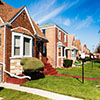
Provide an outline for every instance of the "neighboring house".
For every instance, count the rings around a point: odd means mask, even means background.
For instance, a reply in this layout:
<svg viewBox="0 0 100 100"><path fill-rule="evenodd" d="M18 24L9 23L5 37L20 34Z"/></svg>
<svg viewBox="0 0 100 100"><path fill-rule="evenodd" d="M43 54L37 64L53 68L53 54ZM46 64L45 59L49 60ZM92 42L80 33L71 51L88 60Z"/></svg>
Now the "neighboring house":
<svg viewBox="0 0 100 100"><path fill-rule="evenodd" d="M63 66L63 62L65 58L68 58L68 33L61 28L57 25L55 24L51 24L50 23L40 26L40 28L46 37L49 41L49 43L47 43L47 55L48 61L54 68L58 67L62 67Z"/></svg>
<svg viewBox="0 0 100 100"><path fill-rule="evenodd" d="M74 41L76 42L76 46L78 50L77 55L76 57L80 57L81 55L81 41L79 40Z"/></svg>
<svg viewBox="0 0 100 100"><path fill-rule="evenodd" d="M33 21L30 17L26 7L23 7L16 9L7 4L0 0L0 70L0 80L1 80L3 76L3 80L5 80L7 76L8 75L4 73L5 70L13 74L20 75L18 74L22 74L23 69L20 63L21 58L26 57L36 57L40 59L44 62L46 62L46 44L48 40L46 39L44 34L42 33L38 27ZM1 63L3 66L3 68L1 68ZM3 71L3 75L2 73Z"/></svg>
<svg viewBox="0 0 100 100"><path fill-rule="evenodd" d="M84 52L86 56L89 57L90 55L90 51L87 47L86 44L82 44L81 46L81 50L83 54Z"/></svg>
<svg viewBox="0 0 100 100"><path fill-rule="evenodd" d="M100 53L93 53L93 57L97 59L100 59Z"/></svg>
<svg viewBox="0 0 100 100"><path fill-rule="evenodd" d="M68 37L68 47L70 50L68 52L68 58L73 60L74 62L76 60L77 52L78 52L78 48L76 46L75 35L73 34L69 34Z"/></svg>

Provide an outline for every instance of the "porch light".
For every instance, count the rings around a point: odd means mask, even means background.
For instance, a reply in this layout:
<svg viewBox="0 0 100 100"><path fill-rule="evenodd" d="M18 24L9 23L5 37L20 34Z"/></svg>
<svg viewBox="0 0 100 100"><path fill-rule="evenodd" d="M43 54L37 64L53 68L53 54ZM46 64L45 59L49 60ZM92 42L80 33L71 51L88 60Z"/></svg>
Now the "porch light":
<svg viewBox="0 0 100 100"><path fill-rule="evenodd" d="M82 64L82 83L84 83L84 65L85 53L83 53L81 54Z"/></svg>

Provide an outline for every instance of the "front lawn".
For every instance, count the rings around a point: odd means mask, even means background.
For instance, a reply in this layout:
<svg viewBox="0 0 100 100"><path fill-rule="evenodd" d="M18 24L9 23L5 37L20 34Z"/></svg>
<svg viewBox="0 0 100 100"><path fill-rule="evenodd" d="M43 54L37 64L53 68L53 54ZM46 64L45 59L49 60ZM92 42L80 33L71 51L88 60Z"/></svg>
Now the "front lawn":
<svg viewBox="0 0 100 100"><path fill-rule="evenodd" d="M100 81L89 80L85 80L85 83L83 84L81 83L81 79L78 79L78 80L74 78L65 77L49 76L45 76L47 77L38 80L34 80L24 83L23 86L29 87L42 89L58 93L71 96L90 100L100 100L100 88L96 88L96 85L100 85ZM99 68L100 64L95 64L94 68L93 69L92 71L91 64L91 63L87 64L85 66L85 77L91 77L100 78L100 73L99 75L100 70ZM71 69L58 69L59 73L63 74L74 75L81 76L81 68L73 68Z"/></svg>
<svg viewBox="0 0 100 100"><path fill-rule="evenodd" d="M92 68L92 63L88 62L90 63L86 63L84 67L84 73L85 77L94 78L100 78L100 63L93 63L93 67ZM57 69L60 74L69 75L78 76L82 76L82 67L74 67L71 69Z"/></svg>
<svg viewBox="0 0 100 100"><path fill-rule="evenodd" d="M3 100L50 100L50 99L36 95L30 94L31 93L22 92L14 90L8 89L4 89L0 88L0 97L3 97Z"/></svg>

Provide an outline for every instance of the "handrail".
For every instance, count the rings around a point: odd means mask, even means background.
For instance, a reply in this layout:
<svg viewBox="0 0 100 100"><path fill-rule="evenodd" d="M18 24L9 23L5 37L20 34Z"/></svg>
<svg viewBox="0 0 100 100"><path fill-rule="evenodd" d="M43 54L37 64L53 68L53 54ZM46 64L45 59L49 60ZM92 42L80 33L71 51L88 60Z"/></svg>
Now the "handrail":
<svg viewBox="0 0 100 100"><path fill-rule="evenodd" d="M9 72L5 70L3 71L8 74L12 77L19 78L17 79L22 79L26 78L31 79L31 77L29 76L19 76L12 74Z"/></svg>

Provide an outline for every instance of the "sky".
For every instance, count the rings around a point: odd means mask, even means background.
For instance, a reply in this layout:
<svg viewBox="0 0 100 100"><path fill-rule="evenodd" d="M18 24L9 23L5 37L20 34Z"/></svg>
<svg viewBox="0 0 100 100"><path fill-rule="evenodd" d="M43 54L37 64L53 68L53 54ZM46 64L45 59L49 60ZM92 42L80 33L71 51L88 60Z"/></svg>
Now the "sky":
<svg viewBox="0 0 100 100"><path fill-rule="evenodd" d="M36 23L40 25L47 24L47 23L51 23L56 24L62 28L69 34L75 34L75 40L80 39L82 44L86 44L89 49L93 52L100 42L100 33L98 33L100 29L100 0L1 0L16 8L23 7L21 6L26 6L28 10L30 15L35 22Z"/></svg>

